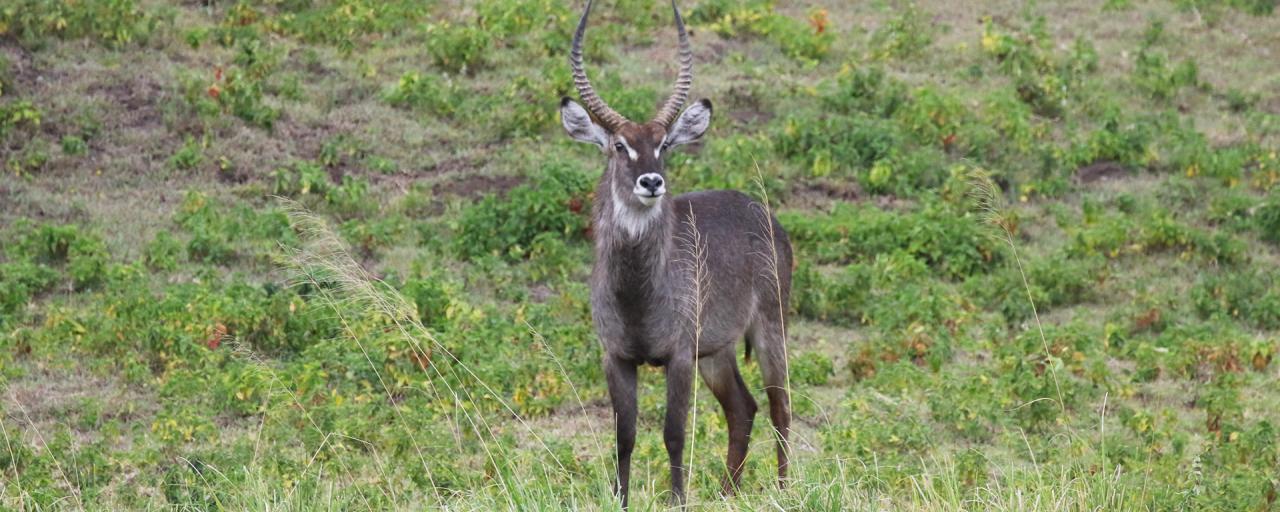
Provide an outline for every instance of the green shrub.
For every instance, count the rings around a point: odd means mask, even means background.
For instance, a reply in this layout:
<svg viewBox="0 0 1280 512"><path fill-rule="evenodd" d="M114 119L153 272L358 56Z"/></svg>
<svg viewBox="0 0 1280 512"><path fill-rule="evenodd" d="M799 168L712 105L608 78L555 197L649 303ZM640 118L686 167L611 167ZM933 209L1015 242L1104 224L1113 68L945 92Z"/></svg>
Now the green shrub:
<svg viewBox="0 0 1280 512"><path fill-rule="evenodd" d="M881 477L908 478L901 473L908 471L903 463L918 458L920 451L925 450L931 444L932 432L926 421L911 412L905 412L878 400L875 393L864 390L843 401L839 420L820 430L823 445L861 459L876 457L884 465L879 471ZM863 468L870 474L871 469Z"/></svg>
<svg viewBox="0 0 1280 512"><path fill-rule="evenodd" d="M176 169L181 170L191 170L199 166L203 159L203 144L197 142L192 136L187 136L183 145L169 160L170 164Z"/></svg>
<svg viewBox="0 0 1280 512"><path fill-rule="evenodd" d="M0 263L0 325L4 325L6 321L18 314L37 295L51 288L58 280L57 272L45 265L27 261Z"/></svg>
<svg viewBox="0 0 1280 512"><path fill-rule="evenodd" d="M9 102L0 105L0 140L4 139L16 128L23 126L31 127L40 125L42 112L27 100Z"/></svg>
<svg viewBox="0 0 1280 512"><path fill-rule="evenodd" d="M1007 389L1014 404L1013 413L1019 424L1025 428L1042 429L1053 425L1077 405L1090 399L1098 389L1088 381L1096 381L1106 375L1105 360L1105 348L1098 333L1080 325L1046 326L1044 339L1036 328L1024 331L1012 342L998 345L996 357L999 363L1001 387Z"/></svg>
<svg viewBox="0 0 1280 512"><path fill-rule="evenodd" d="M1127 117L1118 106L1106 106L1096 115L1099 125L1096 129L1076 136L1066 153L1063 164L1066 168L1073 169L1099 162L1116 162L1134 168L1146 167L1151 161L1153 137L1151 124Z"/></svg>
<svg viewBox="0 0 1280 512"><path fill-rule="evenodd" d="M403 218L394 216L370 220L354 219L346 221L340 226L339 231L347 242L353 246L363 257L370 258L376 255L378 251L389 247L397 241L401 241L406 228Z"/></svg>
<svg viewBox="0 0 1280 512"><path fill-rule="evenodd" d="M12 87L14 79L11 73L10 68L11 64L6 56L0 56L0 97L2 97L6 94L6 90Z"/></svg>
<svg viewBox="0 0 1280 512"><path fill-rule="evenodd" d="M4 162L7 171L16 176L30 176L42 171L52 157L49 151L47 139L42 138L34 138L24 144L19 151L12 152Z"/></svg>
<svg viewBox="0 0 1280 512"><path fill-rule="evenodd" d="M1105 259L1099 256L1074 258L1059 253L1045 258L1023 258L1026 275L1025 286L1021 272L1014 268L1008 268L987 276L974 276L965 281L965 289L969 295L985 302L988 309L999 311L1008 323L1015 324L1031 318L1032 311L1028 293L1041 314L1057 307L1068 306L1092 301L1098 294L1098 290L1108 275Z"/></svg>
<svg viewBox="0 0 1280 512"><path fill-rule="evenodd" d="M792 382L806 386L818 386L825 385L833 373L834 367L830 358L817 352L804 352L790 359L788 366Z"/></svg>
<svg viewBox="0 0 1280 512"><path fill-rule="evenodd" d="M1215 318L1238 319L1261 329L1273 329L1280 328L1280 275L1275 272L1252 269L1241 270L1217 274L1208 274L1198 280L1190 294L1196 309L1203 318Z"/></svg>
<svg viewBox="0 0 1280 512"><path fill-rule="evenodd" d="M833 37L827 29L826 11L819 9L811 12L809 24L777 13L772 2L765 0L749 0L745 2L735 2L731 0L718 0L701 3L689 12L689 18L692 23L705 25L711 30L729 39L742 35L753 35L762 37L774 43L788 56L806 62L819 61L829 53Z"/></svg>
<svg viewBox="0 0 1280 512"><path fill-rule="evenodd" d="M484 28L497 39L509 40L541 30L552 31L559 27L571 27L558 21L568 19L562 5L544 0L484 0L475 5L478 17ZM643 12L629 12L637 9L646 10L653 7L647 3L629 4L618 2L614 8L619 15L642 26L648 22ZM548 47L554 49L567 49L567 45Z"/></svg>
<svg viewBox="0 0 1280 512"><path fill-rule="evenodd" d="M1259 226L1265 223L1263 216L1267 207L1264 202L1261 206L1255 198L1238 190L1232 189L1227 189L1216 192L1211 199L1208 210L1208 218L1213 224L1234 232L1244 231L1254 227L1256 222ZM1254 215L1255 207L1257 207L1256 218ZM1261 228L1264 234L1266 230Z"/></svg>
<svg viewBox="0 0 1280 512"><path fill-rule="evenodd" d="M826 83L820 97L825 107L844 114L863 113L873 117L890 118L909 99L906 85L896 79L888 78L883 68L876 66L862 66L856 63L849 63L844 65L833 80Z"/></svg>
<svg viewBox="0 0 1280 512"><path fill-rule="evenodd" d="M296 199L308 206L319 207L344 221L356 218L363 218L379 210L380 207L371 195L369 181L361 177L343 176L341 183L334 184L327 170L314 162L299 161L288 167L278 168L271 173L273 193Z"/></svg>
<svg viewBox="0 0 1280 512"><path fill-rule="evenodd" d="M79 156L84 154L88 151L88 146L84 139L75 135L64 135L60 142L63 153L70 156Z"/></svg>
<svg viewBox="0 0 1280 512"><path fill-rule="evenodd" d="M854 325L862 323L868 304L872 297L872 269L866 264L852 264L830 275L824 275L814 266L804 260L799 266L793 279L793 306L800 315L808 318Z"/></svg>
<svg viewBox="0 0 1280 512"><path fill-rule="evenodd" d="M339 0L330 2L284 2L282 6L293 11L281 19L284 29L306 41L333 44L344 54L350 54L360 43L395 35L411 27L429 13L430 9L412 2L388 2L365 0Z"/></svg>
<svg viewBox="0 0 1280 512"><path fill-rule="evenodd" d="M1062 114L1067 103L1081 86L1085 77L1096 70L1098 57L1095 49L1085 39L1077 39L1068 55L1055 54L1053 41L1048 32L1045 17L1037 17L1026 31L997 26L990 17L985 17L981 40L981 49L997 61L999 69L1013 80L1020 98L1042 115L1057 117Z"/></svg>
<svg viewBox="0 0 1280 512"><path fill-rule="evenodd" d="M787 185L776 169L782 166L773 157L770 140L762 135L753 136L737 134L726 137L717 137L707 140L697 159L677 152L668 159L668 174L669 188L680 192L697 190L720 189L739 190L762 201L761 192L766 193L774 200L787 194Z"/></svg>
<svg viewBox="0 0 1280 512"><path fill-rule="evenodd" d="M256 77L239 67L233 67L225 70L219 68L215 73L212 81L200 75L191 75L183 78L183 92L187 105L196 113L204 117L216 117L223 113L229 113L252 125L267 129L271 129L281 113L278 109L265 104L263 77Z"/></svg>
<svg viewBox="0 0 1280 512"><path fill-rule="evenodd" d="M1145 216L1119 215L1103 217L1079 227L1068 229L1068 233L1072 238L1067 250L1070 256L1084 256L1099 255L1116 258L1129 254L1148 254L1158 252L1173 252L1185 258L1197 256L1214 263L1235 264L1246 260L1246 247L1243 241L1226 233L1212 232L1177 221L1169 211L1157 210Z"/></svg>
<svg viewBox="0 0 1280 512"><path fill-rule="evenodd" d="M444 330L448 324L447 309L450 303L450 292L440 279L432 279L412 278L405 281L399 291L417 307L418 317L424 325L435 330Z"/></svg>
<svg viewBox="0 0 1280 512"><path fill-rule="evenodd" d="M144 255L145 264L152 269L162 271L170 271L176 268L182 252L182 246L168 231L159 231L147 246Z"/></svg>
<svg viewBox="0 0 1280 512"><path fill-rule="evenodd" d="M515 262L528 257L531 245L540 233L551 233L572 240L582 240L588 223L588 202L586 198L592 187L592 179L564 162L550 162L541 167L532 185L523 185L510 190L504 199L490 194L464 209L454 229L453 251L466 260L494 254Z"/></svg>
<svg viewBox="0 0 1280 512"><path fill-rule="evenodd" d="M497 135L502 138L527 137L543 133L556 122L556 103L545 100L549 97L554 97L553 89L549 82L536 80L525 77L517 77L508 84L499 97L502 106L495 111L500 114L496 120ZM642 116L633 119L644 119ZM627 104L623 100L620 105ZM626 97L619 97L621 101Z"/></svg>
<svg viewBox="0 0 1280 512"><path fill-rule="evenodd" d="M19 0L0 9L0 37L12 37L28 47L41 45L48 36L64 39L89 38L108 46L120 47L135 43L146 43L154 33L172 24L172 14L151 12L134 0Z"/></svg>
<svg viewBox="0 0 1280 512"><path fill-rule="evenodd" d="M236 255L232 246L233 232L228 220L215 206L212 200L205 194L193 190L187 192L183 202L175 216L175 221L192 235L187 245L188 259L210 263L228 263Z"/></svg>
<svg viewBox="0 0 1280 512"><path fill-rule="evenodd" d="M427 50L436 66L446 71L454 73L473 72L484 65L489 54L493 37L480 27L472 25L454 25L447 20L427 26Z"/></svg>
<svg viewBox="0 0 1280 512"><path fill-rule="evenodd" d="M453 84L434 74L423 75L416 72L406 72L399 80L396 86L387 91L383 97L391 105L410 108L441 116L448 116L456 110L458 98Z"/></svg>
<svg viewBox="0 0 1280 512"><path fill-rule="evenodd" d="M995 377L980 371L972 375L960 369L951 368L939 374L937 384L940 388L938 392L927 395L931 416L934 420L957 432L966 438L976 441L987 441L992 435L992 426L1001 424L1006 416L1005 411L1015 406L1008 394L1008 390L1001 387L1002 382Z"/></svg>
<svg viewBox="0 0 1280 512"><path fill-rule="evenodd" d="M1280 192L1273 192L1263 205L1259 205L1254 215L1254 222L1259 232L1259 237L1263 240L1276 244L1280 244Z"/></svg>
<svg viewBox="0 0 1280 512"><path fill-rule="evenodd" d="M1218 20L1222 15L1221 10L1228 8L1238 9L1254 16L1269 16L1275 11L1276 3L1272 0L1173 0L1174 4L1184 11L1193 11L1214 21Z"/></svg>
<svg viewBox="0 0 1280 512"><path fill-rule="evenodd" d="M932 29L933 25L926 13L922 12L916 5L910 3L904 8L900 9L900 13L878 28L870 35L871 58L876 60L903 59L917 56L926 50L933 42Z"/></svg>
<svg viewBox="0 0 1280 512"><path fill-rule="evenodd" d="M782 121L781 132L775 135L773 141L774 147L781 156L789 158L805 167L810 176L819 178L830 176L868 181L870 170L875 163L888 158L903 145L903 134L896 124L889 121L861 115L851 116L825 117L819 120L798 116Z"/></svg>
<svg viewBox="0 0 1280 512"><path fill-rule="evenodd" d="M272 193L296 199L308 195L324 195L333 187L328 174L323 167L309 162L297 162L293 166L278 168L271 173L273 186ZM322 148L322 159L325 151ZM330 147L327 143L325 148Z"/></svg>
<svg viewBox="0 0 1280 512"><path fill-rule="evenodd" d="M280 63L284 58L284 50L279 47L273 47L265 45L258 39L239 41L235 55L232 61L238 68L243 70L246 77L251 80L262 81L269 77L278 67Z"/></svg>
<svg viewBox="0 0 1280 512"><path fill-rule="evenodd" d="M66 270L76 290L82 290L98 286L106 279L108 268L109 256L104 243L95 237L83 237L78 239L71 246L68 258Z"/></svg>
<svg viewBox="0 0 1280 512"><path fill-rule="evenodd" d="M226 73L225 88L217 98L220 104L234 115L251 124L268 129L272 128L275 120L279 117L279 110L264 104L262 86L260 81L249 78L233 68Z"/></svg>
<svg viewBox="0 0 1280 512"><path fill-rule="evenodd" d="M1141 90L1158 100L1167 100L1172 98L1182 89L1188 87L1194 87L1199 84L1198 73L1198 67L1193 59L1183 60L1175 66L1171 66L1166 55L1161 52L1145 47L1136 53L1134 67L1134 83Z"/></svg>
<svg viewBox="0 0 1280 512"><path fill-rule="evenodd" d="M76 225L33 224L21 221L9 235L10 239L5 252L9 262L0 262L0 319L15 313L33 297L68 279L73 290L81 291L102 286L108 277L110 258L104 242L97 235L84 231Z"/></svg>
<svg viewBox="0 0 1280 512"><path fill-rule="evenodd" d="M1002 257L1001 246L987 232L976 216L957 212L932 204L919 211L902 213L886 211L865 205L837 204L828 214L811 216L784 212L779 215L800 252L822 263L844 263L858 261L871 261L877 255L902 251L948 277L960 277L985 271Z"/></svg>

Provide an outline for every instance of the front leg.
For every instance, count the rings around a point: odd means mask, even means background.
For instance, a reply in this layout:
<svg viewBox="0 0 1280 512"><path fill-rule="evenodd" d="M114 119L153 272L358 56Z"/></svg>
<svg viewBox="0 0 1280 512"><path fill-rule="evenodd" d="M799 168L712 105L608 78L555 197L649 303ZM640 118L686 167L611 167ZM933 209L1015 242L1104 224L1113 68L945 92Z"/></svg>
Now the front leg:
<svg viewBox="0 0 1280 512"><path fill-rule="evenodd" d="M628 507L630 463L635 441L637 412L636 391L637 372L636 363L606 355L604 367L616 423L617 461L617 478L614 483L614 494L621 499L623 508Z"/></svg>
<svg viewBox="0 0 1280 512"><path fill-rule="evenodd" d="M669 455L672 491L674 504L682 505L686 502L685 485L685 468L683 464L683 456L692 380L692 361L690 356L676 356L666 365L667 397L667 407L664 428L664 442Z"/></svg>

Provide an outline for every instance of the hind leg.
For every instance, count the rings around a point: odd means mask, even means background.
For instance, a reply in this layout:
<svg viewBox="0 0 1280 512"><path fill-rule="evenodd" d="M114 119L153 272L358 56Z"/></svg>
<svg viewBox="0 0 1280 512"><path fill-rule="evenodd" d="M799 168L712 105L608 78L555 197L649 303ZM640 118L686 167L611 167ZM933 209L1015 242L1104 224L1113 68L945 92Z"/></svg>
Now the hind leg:
<svg viewBox="0 0 1280 512"><path fill-rule="evenodd" d="M726 458L726 476L722 481L722 493L727 496L734 494L739 485L742 471L749 445L749 439L757 406L741 377L733 348L732 345L716 354L698 359L698 369L704 380L723 408L729 433L729 440Z"/></svg>
<svg viewBox="0 0 1280 512"><path fill-rule="evenodd" d="M785 344L785 332L781 321L762 319L749 334L749 341L755 349L769 403L771 420L777 442L777 454L779 487L785 486L789 459L789 435L791 416L788 376L788 365Z"/></svg>

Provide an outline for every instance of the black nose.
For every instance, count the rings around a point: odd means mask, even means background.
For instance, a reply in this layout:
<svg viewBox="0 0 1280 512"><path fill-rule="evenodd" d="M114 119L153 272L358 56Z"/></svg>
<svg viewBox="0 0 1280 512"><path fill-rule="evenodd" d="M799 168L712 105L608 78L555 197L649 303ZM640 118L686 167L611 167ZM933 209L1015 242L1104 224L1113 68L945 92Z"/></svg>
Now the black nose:
<svg viewBox="0 0 1280 512"><path fill-rule="evenodd" d="M638 181L639 185L651 193L655 193L663 184L663 180L661 176L655 176L643 176Z"/></svg>

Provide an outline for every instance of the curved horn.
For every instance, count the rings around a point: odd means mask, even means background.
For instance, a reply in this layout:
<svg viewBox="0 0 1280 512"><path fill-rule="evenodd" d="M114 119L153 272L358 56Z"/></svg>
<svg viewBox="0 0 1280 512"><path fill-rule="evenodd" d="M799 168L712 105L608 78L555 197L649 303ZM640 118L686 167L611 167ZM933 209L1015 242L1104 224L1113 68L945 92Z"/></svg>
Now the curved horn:
<svg viewBox="0 0 1280 512"><path fill-rule="evenodd" d="M675 120L687 99L693 78L692 68L693 56L683 20L679 10L674 0L672 0L672 6L679 39L678 55L680 67L673 89L672 93L654 118L654 122L666 128Z"/></svg>
<svg viewBox="0 0 1280 512"><path fill-rule="evenodd" d="M595 116L609 131L614 131L627 122L626 118L609 107L595 92L584 70L582 54L582 43L592 2L588 0L586 8L579 21L572 43L570 58L573 79L580 96L589 112Z"/></svg>

